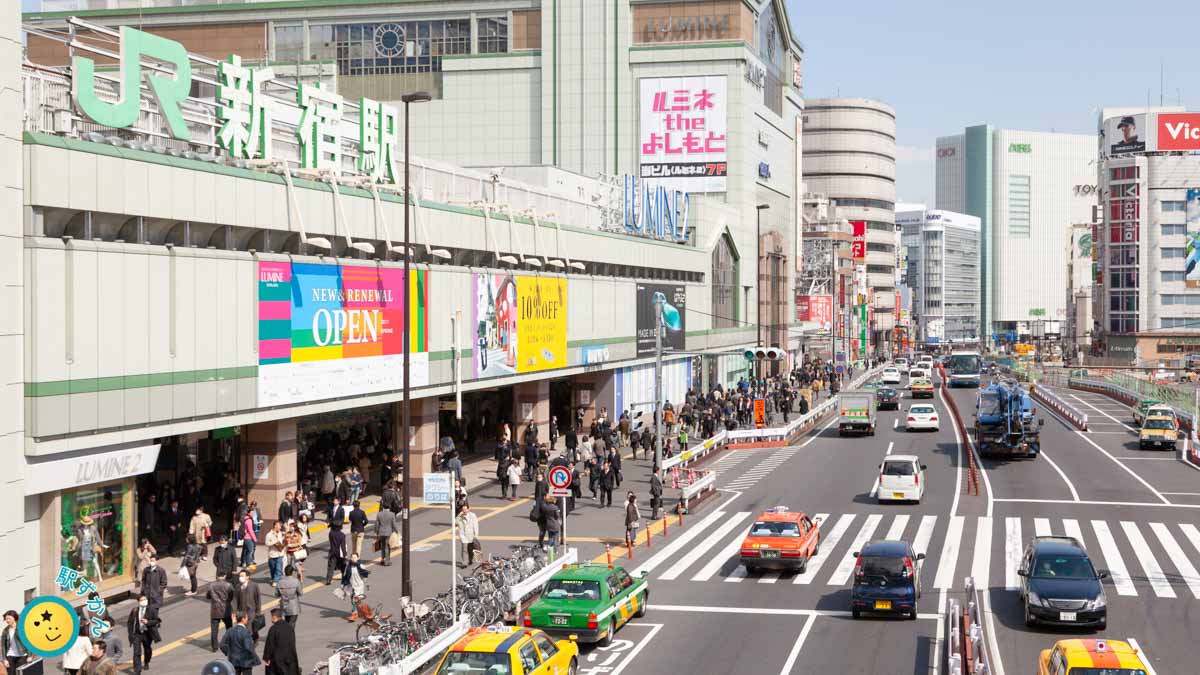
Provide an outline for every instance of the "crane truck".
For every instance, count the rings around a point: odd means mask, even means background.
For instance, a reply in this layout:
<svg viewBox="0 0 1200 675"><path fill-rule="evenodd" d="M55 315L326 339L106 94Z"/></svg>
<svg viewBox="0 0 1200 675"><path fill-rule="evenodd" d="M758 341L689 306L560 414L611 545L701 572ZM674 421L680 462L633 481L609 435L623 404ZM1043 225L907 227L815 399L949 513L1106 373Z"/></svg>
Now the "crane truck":
<svg viewBox="0 0 1200 675"><path fill-rule="evenodd" d="M980 390L975 418L975 444L981 456L997 456L1017 458L1036 458L1040 450L1040 431L1045 419L1038 419L1029 393L1014 380L993 384Z"/></svg>

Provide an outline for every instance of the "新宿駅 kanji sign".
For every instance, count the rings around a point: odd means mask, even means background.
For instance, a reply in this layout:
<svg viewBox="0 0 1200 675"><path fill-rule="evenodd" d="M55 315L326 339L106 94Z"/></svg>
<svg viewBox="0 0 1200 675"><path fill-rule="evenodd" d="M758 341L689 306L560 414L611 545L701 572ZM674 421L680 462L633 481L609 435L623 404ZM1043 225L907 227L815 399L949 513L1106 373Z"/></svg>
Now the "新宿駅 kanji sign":
<svg viewBox="0 0 1200 675"><path fill-rule="evenodd" d="M727 81L725 76L701 76L703 77L644 78L640 80L639 162L641 178L658 178L665 188L691 192L724 192L726 188Z"/></svg>

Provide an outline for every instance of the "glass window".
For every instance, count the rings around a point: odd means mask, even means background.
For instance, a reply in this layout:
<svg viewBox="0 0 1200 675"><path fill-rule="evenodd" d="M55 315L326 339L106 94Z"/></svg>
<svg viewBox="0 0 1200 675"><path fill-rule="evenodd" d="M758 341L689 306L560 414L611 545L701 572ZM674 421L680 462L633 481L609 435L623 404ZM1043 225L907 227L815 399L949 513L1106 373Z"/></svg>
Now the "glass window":
<svg viewBox="0 0 1200 675"><path fill-rule="evenodd" d="M713 313L712 322L714 328L728 328L738 325L738 317L736 317L736 297L735 260L730 246L726 237L721 235L713 251L712 258L712 293Z"/></svg>
<svg viewBox="0 0 1200 675"><path fill-rule="evenodd" d="M1034 561L1031 577L1036 578L1061 579L1092 579L1097 576L1091 563L1086 557L1074 556L1041 556Z"/></svg>
<svg viewBox="0 0 1200 675"><path fill-rule="evenodd" d="M438 675L456 675L460 673L499 675L509 675L512 671L508 653L452 651L447 653L445 659L438 671Z"/></svg>
<svg viewBox="0 0 1200 675"><path fill-rule="evenodd" d="M508 24L506 18L486 18L478 20L478 37L477 41L478 52L482 54L499 53L506 53L508 49Z"/></svg>
<svg viewBox="0 0 1200 675"><path fill-rule="evenodd" d="M304 26L296 25L294 26L274 26L274 59L278 61L296 62L304 59Z"/></svg>
<svg viewBox="0 0 1200 675"><path fill-rule="evenodd" d="M1161 250L1161 255L1163 259L1184 259L1186 256L1186 249L1182 247L1163 247Z"/></svg>
<svg viewBox="0 0 1200 675"><path fill-rule="evenodd" d="M750 536L767 537L799 537L800 531L797 523L786 521L761 521L756 523L751 527Z"/></svg>
<svg viewBox="0 0 1200 675"><path fill-rule="evenodd" d="M1008 196L1009 230L1010 234L1021 236L1029 236L1031 219L1031 178L1027 175L1010 175L1008 182Z"/></svg>
<svg viewBox="0 0 1200 675"><path fill-rule="evenodd" d="M333 25L310 25L309 32L309 48L310 60L319 61L335 61L338 56L338 52L335 41L335 31ZM348 27L339 26L337 33L341 36L348 36Z"/></svg>
<svg viewBox="0 0 1200 675"><path fill-rule="evenodd" d="M565 579L551 579L543 589L543 597L555 599L581 599L595 601L600 599L600 588L599 583L593 580Z"/></svg>
<svg viewBox="0 0 1200 675"><path fill-rule="evenodd" d="M524 643L519 649L519 656L525 673L530 673L540 666L541 661L538 653L532 641Z"/></svg>
<svg viewBox="0 0 1200 675"><path fill-rule="evenodd" d="M541 653L542 658L544 662L548 662L559 652L556 644L541 633L536 633L533 637L534 642Z"/></svg>
<svg viewBox="0 0 1200 675"><path fill-rule="evenodd" d="M1182 224L1161 224L1161 234L1165 236L1180 235L1186 235L1186 225Z"/></svg>
<svg viewBox="0 0 1200 675"><path fill-rule="evenodd" d="M877 208L889 210L894 210L895 206L894 202L890 202L881 200L853 198L836 198L836 202L837 206L854 206L868 208ZM894 225L887 228L894 229Z"/></svg>
<svg viewBox="0 0 1200 675"><path fill-rule="evenodd" d="M133 574L127 557L132 548L132 512L127 513L127 499L125 483L115 483L101 487L61 493L61 531L62 541L61 564L82 572L83 576L98 586L104 581L126 582Z"/></svg>
<svg viewBox="0 0 1200 675"><path fill-rule="evenodd" d="M1185 281L1186 273L1182 271L1161 271L1161 280L1164 282L1170 282Z"/></svg>
<svg viewBox="0 0 1200 675"><path fill-rule="evenodd" d="M1161 204L1162 208L1162 212L1166 213L1173 212L1177 212L1181 213L1185 212L1185 201L1163 201Z"/></svg>

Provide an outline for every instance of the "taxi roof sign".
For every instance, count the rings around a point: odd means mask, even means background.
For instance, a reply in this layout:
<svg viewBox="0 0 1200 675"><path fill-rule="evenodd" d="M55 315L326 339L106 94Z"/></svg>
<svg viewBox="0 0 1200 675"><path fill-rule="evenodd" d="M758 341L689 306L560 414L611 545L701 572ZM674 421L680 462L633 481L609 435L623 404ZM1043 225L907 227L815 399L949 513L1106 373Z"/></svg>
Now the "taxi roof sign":
<svg viewBox="0 0 1200 675"><path fill-rule="evenodd" d="M789 512L789 508L786 506L775 506L768 510L768 512L775 513L785 513Z"/></svg>

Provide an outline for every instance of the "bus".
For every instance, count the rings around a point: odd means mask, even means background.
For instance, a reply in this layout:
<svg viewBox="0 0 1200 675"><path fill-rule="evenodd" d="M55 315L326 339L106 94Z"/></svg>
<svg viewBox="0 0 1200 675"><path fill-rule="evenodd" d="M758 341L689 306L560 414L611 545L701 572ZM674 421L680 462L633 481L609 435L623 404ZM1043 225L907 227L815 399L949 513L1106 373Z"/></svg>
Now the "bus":
<svg viewBox="0 0 1200 675"><path fill-rule="evenodd" d="M979 387L980 383L983 361L979 352L965 351L954 351L946 361L946 367L949 373L949 383L951 387L956 386Z"/></svg>

